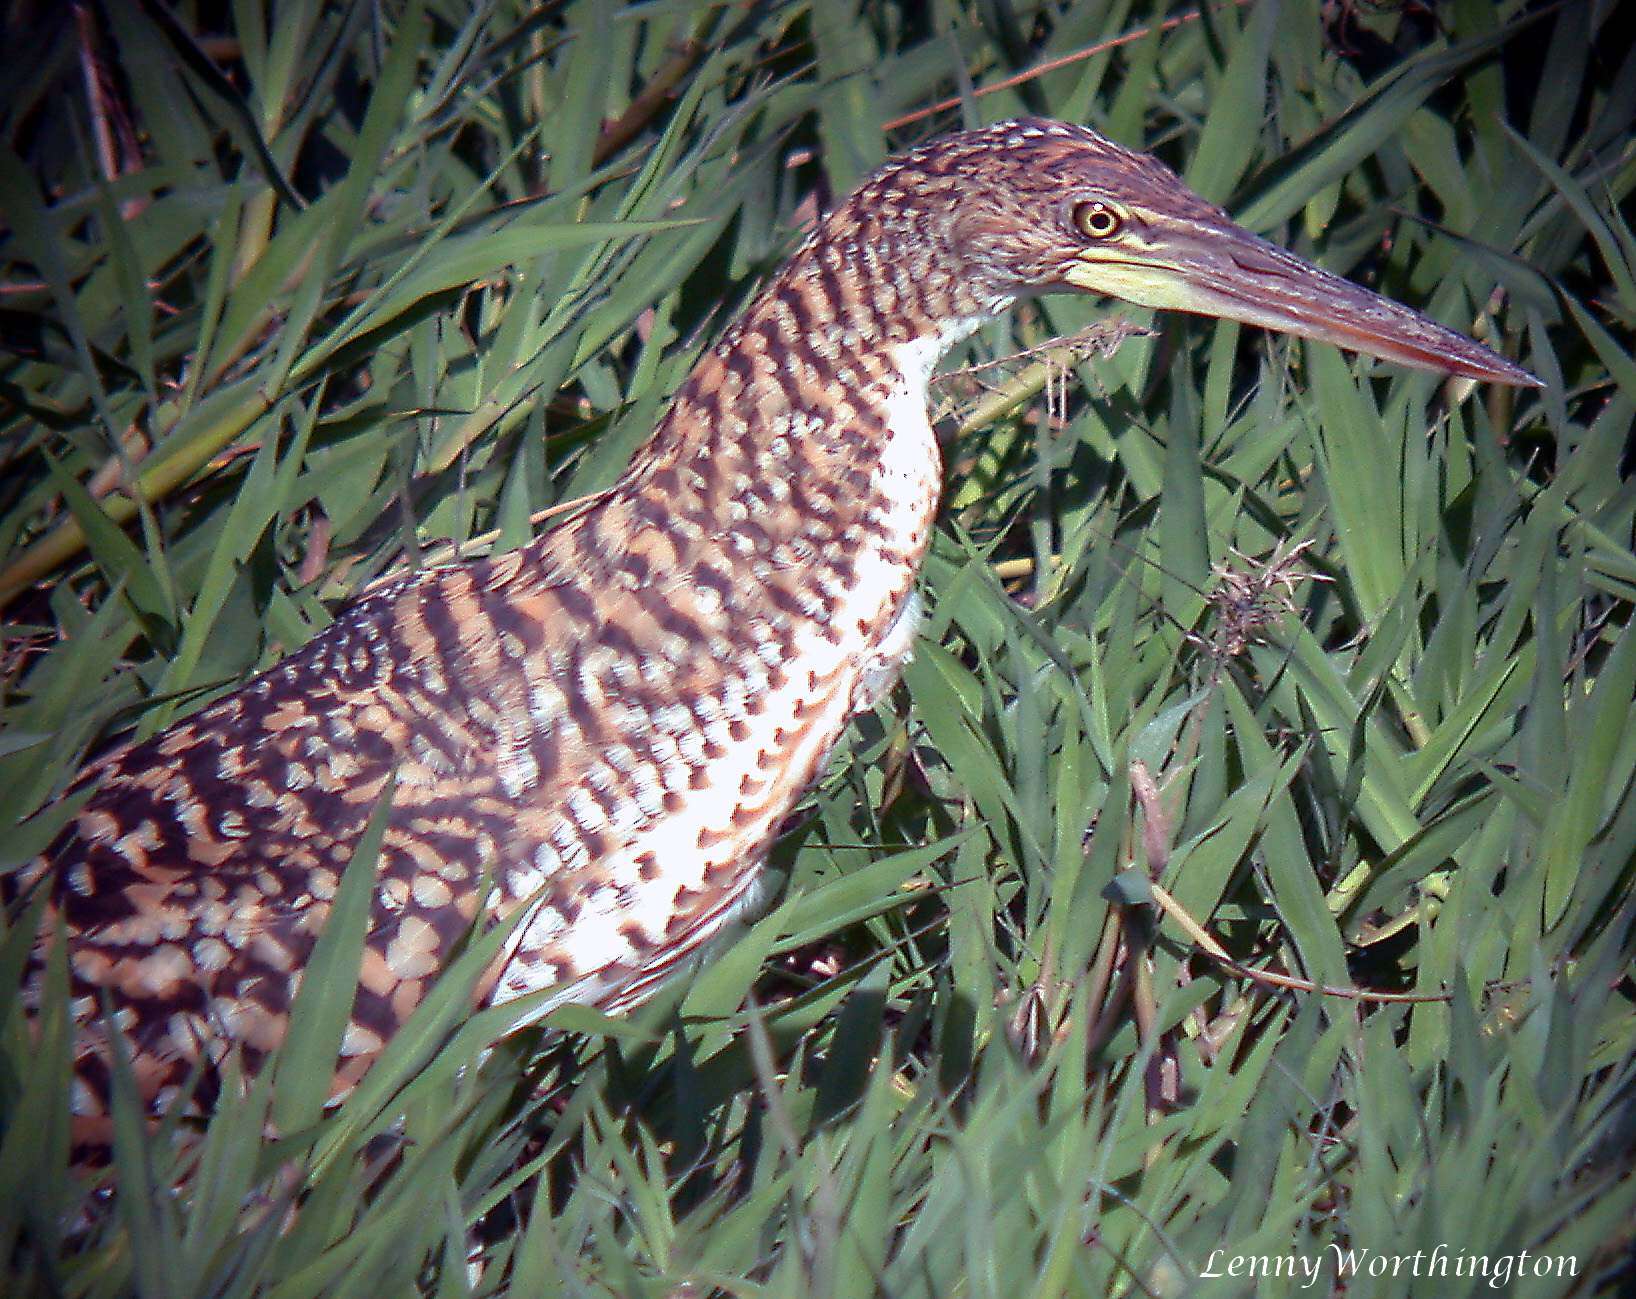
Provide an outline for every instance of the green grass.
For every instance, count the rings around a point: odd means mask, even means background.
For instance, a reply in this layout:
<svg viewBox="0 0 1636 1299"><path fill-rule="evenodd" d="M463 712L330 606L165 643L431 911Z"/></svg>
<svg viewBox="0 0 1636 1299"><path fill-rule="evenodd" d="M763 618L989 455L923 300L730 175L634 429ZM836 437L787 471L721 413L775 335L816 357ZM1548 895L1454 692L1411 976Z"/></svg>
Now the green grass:
<svg viewBox="0 0 1636 1299"><path fill-rule="evenodd" d="M485 952L466 955L362 1087L327 1113L309 1077L335 1008L311 997L286 1058L215 1116L177 1193L174 1145L121 1106L114 1206L66 1168L66 1044L59 998L33 1034L8 997L0 1009L0 1291L21 1296L591 1295L1050 1296L1321 1293L1334 1282L1332 1246L1389 1255L1571 1255L1577 1278L1517 1278L1506 1294L1589 1293L1632 1265L1636 771L1636 491L1621 471L1636 413L1633 62L1629 16L1597 3L1239 4L767 4L280 3L105 5L84 32L49 5L10 31L0 147L0 594L5 601L0 868L26 861L68 815L54 800L93 745L157 728L314 635L348 595L391 568L520 544L538 512L611 482L699 351L790 246L803 217L890 152L945 128L1042 111L1153 149L1252 228L1503 348L1549 381L1541 394L1466 389L1228 326L1166 318L1105 356L1031 367L947 380L949 499L924 584L932 615L902 688L856 727L781 852L785 900L714 962L629 1022L559 1011L561 1034L492 1044L499 1023L466 1005ZM1233 645L1222 570L1306 541L1292 603L1251 644ZM1053 298L985 331L956 365L1007 356L1098 320L1097 304ZM1322 1283L1206 1276L1249 1254L1326 1259ZM1433 1293L1404 1272L1348 1279L1349 1297ZM14 987L32 923L8 916L0 986ZM1371 996L1272 988L1247 966ZM1496 1292L1471 1277L1436 1282L1436 1294ZM323 953L337 970L357 956L342 934ZM1176 910L1232 957L1216 961Z"/></svg>

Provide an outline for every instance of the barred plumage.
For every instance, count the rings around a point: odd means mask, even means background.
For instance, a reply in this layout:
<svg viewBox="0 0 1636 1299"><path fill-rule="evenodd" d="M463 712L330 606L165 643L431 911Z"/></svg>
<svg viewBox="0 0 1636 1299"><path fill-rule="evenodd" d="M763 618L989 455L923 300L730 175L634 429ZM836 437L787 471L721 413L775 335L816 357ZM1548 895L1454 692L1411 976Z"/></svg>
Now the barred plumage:
<svg viewBox="0 0 1636 1299"><path fill-rule="evenodd" d="M80 777L94 792L58 843L19 878L51 888L41 947L64 925L80 1025L78 1112L93 1120L103 1112L107 1080L93 1020L106 992L131 1043L143 1092L161 1105L194 1063L238 1049L251 1070L281 1040L300 973L371 810L395 778L364 965L334 1089L350 1086L418 1003L476 914L483 870L496 870L495 915L544 890L490 988L496 1002L555 986L558 998L617 1008L636 1001L754 900L776 829L817 775L851 716L880 698L908 653L918 614L912 584L930 537L942 470L925 403L930 370L950 344L1024 295L1071 288L1246 319L1418 364L1514 384L1532 377L1471 341L1253 239L1159 164L1078 127L1028 120L944 138L886 165L823 221L764 292L699 363L620 482L521 550L406 576L360 599L299 653L149 741L113 752Z"/></svg>

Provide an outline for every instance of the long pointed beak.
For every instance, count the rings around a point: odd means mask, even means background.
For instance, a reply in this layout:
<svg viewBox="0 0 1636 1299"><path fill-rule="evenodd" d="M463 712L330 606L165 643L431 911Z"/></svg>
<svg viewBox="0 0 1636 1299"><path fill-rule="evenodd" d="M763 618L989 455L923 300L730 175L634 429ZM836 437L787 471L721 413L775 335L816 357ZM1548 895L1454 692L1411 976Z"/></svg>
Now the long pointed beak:
<svg viewBox="0 0 1636 1299"><path fill-rule="evenodd" d="M1155 230L1139 249L1114 241L1087 247L1064 275L1076 287L1156 308L1179 310L1240 321L1325 342L1404 365L1512 385L1543 387L1539 378L1485 346L1410 309L1319 268L1225 220L1219 224L1190 223Z"/></svg>

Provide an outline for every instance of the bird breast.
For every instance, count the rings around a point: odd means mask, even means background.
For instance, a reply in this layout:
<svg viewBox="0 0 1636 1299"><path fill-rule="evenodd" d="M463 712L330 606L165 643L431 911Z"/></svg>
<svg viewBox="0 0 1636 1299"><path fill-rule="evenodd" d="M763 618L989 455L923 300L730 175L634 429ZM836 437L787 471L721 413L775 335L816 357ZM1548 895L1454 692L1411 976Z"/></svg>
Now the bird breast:
<svg viewBox="0 0 1636 1299"><path fill-rule="evenodd" d="M561 990L537 1014L562 1000L609 1002L608 990L650 982L697 948L754 900L761 863L783 819L819 773L851 716L881 699L908 657L918 617L913 580L927 545L940 485L940 455L926 412L926 379L935 355L931 347L910 347L884 376L871 409L848 411L868 436L869 464L850 500L811 460L791 469L802 476L787 493L769 487L764 463L753 492L729 493L720 520L745 523L764 543L757 548L735 543L735 527L674 529L660 518L698 516L685 499L688 469L637 478L642 492L667 491L664 514L637 499L607 504L629 518L651 518L657 537L636 526L620 544L671 558L679 578L635 584L606 604L603 645L645 641L655 626L679 619L694 629L689 648L665 647L676 671L665 674L661 697L640 704L640 737L602 750L583 782L587 792L611 787L648 796L620 798L617 825L589 795L565 808L564 833L540 845L509 881L513 898L540 895L493 996L499 1002L554 986ZM734 450L717 446L694 462L705 477L691 485L706 498L737 473ZM618 669L611 652L603 679L580 684L604 707L632 693L621 685L643 675L636 664ZM763 414L765 428L780 429L804 418ZM599 851L564 854L591 838ZM831 440L844 445L849 431L830 428ZM811 445L811 428L789 443ZM570 876L575 882L571 899L559 887Z"/></svg>

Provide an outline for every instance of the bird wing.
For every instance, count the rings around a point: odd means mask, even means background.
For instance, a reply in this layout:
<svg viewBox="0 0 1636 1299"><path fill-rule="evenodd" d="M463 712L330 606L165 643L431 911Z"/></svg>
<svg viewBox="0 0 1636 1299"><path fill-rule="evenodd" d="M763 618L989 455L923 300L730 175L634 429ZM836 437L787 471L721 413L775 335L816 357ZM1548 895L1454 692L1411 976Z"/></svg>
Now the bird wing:
<svg viewBox="0 0 1636 1299"><path fill-rule="evenodd" d="M145 742L123 746L92 765L77 782L95 791L54 845L23 873L24 886L49 875L50 900L41 930L48 942L60 922L69 940L77 1019L91 1021L106 989L135 1050L139 1078L150 1095L205 1049L218 1056L230 1042L257 1056L280 1041L298 981L370 815L395 776L392 804L379 860L370 932L346 1055L371 1054L421 999L431 978L476 917L479 884L517 836L549 833L560 792L574 787L588 750L567 733L548 739L551 773L536 771L523 809L506 787L505 762L552 728L566 691L542 689L575 629L533 621L549 597L577 606L592 575L551 564L544 545L526 566L523 552L414 574L371 593L342 612L330 627L273 668ZM41 943L26 997L37 1005Z"/></svg>

